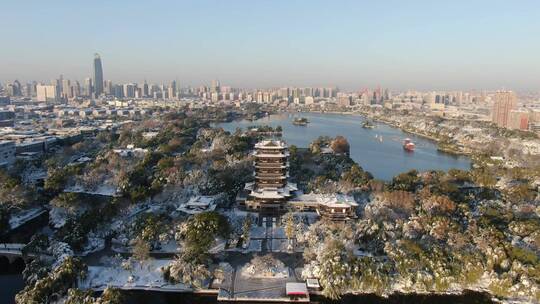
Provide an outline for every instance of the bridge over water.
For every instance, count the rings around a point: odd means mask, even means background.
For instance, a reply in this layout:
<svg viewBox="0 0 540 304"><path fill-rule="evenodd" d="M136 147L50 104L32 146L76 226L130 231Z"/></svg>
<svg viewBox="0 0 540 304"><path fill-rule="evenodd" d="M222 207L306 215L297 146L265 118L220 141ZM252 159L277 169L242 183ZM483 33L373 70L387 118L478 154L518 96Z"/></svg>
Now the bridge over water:
<svg viewBox="0 0 540 304"><path fill-rule="evenodd" d="M14 243L2 243L0 246L0 273L3 273L23 270L27 261L35 257L35 254L23 255L23 249L26 244Z"/></svg>

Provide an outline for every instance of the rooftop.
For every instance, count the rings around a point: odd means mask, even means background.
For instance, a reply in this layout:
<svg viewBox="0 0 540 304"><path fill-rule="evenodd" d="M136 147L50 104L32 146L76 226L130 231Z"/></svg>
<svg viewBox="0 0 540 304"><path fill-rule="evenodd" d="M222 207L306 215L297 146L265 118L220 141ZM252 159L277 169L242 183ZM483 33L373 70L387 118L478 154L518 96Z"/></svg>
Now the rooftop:
<svg viewBox="0 0 540 304"><path fill-rule="evenodd" d="M291 282L287 282L286 285L286 294L289 296L299 296L297 295L303 296L307 296L308 294L307 288L305 283Z"/></svg>
<svg viewBox="0 0 540 304"><path fill-rule="evenodd" d="M287 144L283 141L279 140L264 140L259 142L255 145L256 150L257 149L285 149L287 148Z"/></svg>
<svg viewBox="0 0 540 304"><path fill-rule="evenodd" d="M290 201L292 203L296 202L301 203L308 203L322 205L332 208L357 207L358 205L352 196L343 194L320 194L310 193L308 194L303 194L299 195Z"/></svg>

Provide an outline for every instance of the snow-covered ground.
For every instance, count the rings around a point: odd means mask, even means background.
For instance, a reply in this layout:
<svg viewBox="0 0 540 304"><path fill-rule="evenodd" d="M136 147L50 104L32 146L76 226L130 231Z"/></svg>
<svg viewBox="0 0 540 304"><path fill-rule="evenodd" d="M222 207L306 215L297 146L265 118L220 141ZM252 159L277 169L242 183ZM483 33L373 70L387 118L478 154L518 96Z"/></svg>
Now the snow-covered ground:
<svg viewBox="0 0 540 304"><path fill-rule="evenodd" d="M272 237L275 238L286 238L285 232L283 227L275 227L273 228L272 229Z"/></svg>
<svg viewBox="0 0 540 304"><path fill-rule="evenodd" d="M68 209L56 207L51 207L51 209L49 212L49 222L54 228L58 229L65 225L67 220L70 216L67 210Z"/></svg>
<svg viewBox="0 0 540 304"><path fill-rule="evenodd" d="M25 210L24 210L16 214L10 216L9 223L11 229L15 229L21 226L27 222L39 216L45 212L47 211L44 208L40 207L37 207Z"/></svg>
<svg viewBox="0 0 540 304"><path fill-rule="evenodd" d="M83 256L85 256L91 253L99 251L104 249L105 247L105 239L91 232L88 234L88 238L86 244L85 244L81 254Z"/></svg>
<svg viewBox="0 0 540 304"><path fill-rule="evenodd" d="M289 269L280 262L275 265L264 270L258 271L255 266L249 263L242 267L239 272L241 276L245 277L254 278L289 278Z"/></svg>
<svg viewBox="0 0 540 304"><path fill-rule="evenodd" d="M214 254L216 254L225 250L226 242L226 240L219 238L218 237L215 241L214 245L209 249L209 253Z"/></svg>
<svg viewBox="0 0 540 304"><path fill-rule="evenodd" d="M118 265L106 266L89 266L86 279L80 282L80 288L89 288L97 290L102 290L109 286L125 289L146 289L155 288L182 291L189 291L193 289L183 284L172 284L166 281L163 277L162 268L168 265L173 260L165 259L152 259L141 263L132 262L128 270Z"/></svg>
<svg viewBox="0 0 540 304"><path fill-rule="evenodd" d="M117 187L107 184L101 184L95 189L91 191L86 189L82 186L80 185L76 185L68 188L64 190L64 192L81 193L106 196L111 196L115 197L120 196L120 192Z"/></svg>
<svg viewBox="0 0 540 304"><path fill-rule="evenodd" d="M255 226L251 228L250 233L250 238L255 239L261 239L266 238L266 229L265 227Z"/></svg>
<svg viewBox="0 0 540 304"><path fill-rule="evenodd" d="M247 247L246 252L261 252L262 250L262 240L250 240L250 242L248 248Z"/></svg>
<svg viewBox="0 0 540 304"><path fill-rule="evenodd" d="M271 247L271 251L274 252L288 252L287 246L288 244L288 240L286 239L272 239ZM266 243L269 245L271 244Z"/></svg>

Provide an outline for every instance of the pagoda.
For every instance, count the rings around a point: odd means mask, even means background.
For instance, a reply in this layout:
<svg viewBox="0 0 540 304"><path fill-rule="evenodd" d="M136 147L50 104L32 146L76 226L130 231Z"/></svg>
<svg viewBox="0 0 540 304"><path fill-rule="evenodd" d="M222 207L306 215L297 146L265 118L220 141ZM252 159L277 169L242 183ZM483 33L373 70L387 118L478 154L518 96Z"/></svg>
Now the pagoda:
<svg viewBox="0 0 540 304"><path fill-rule="evenodd" d="M289 172L289 163L288 161L289 153L287 144L283 141L279 140L264 140L256 144L254 153L255 159L254 163L255 169L254 173L255 181L251 183L247 183L245 187L245 193L248 195L243 198L239 198L239 203L249 210L272 213L281 213L286 211L286 207L287 202L294 194L298 190L295 184L288 182Z"/></svg>

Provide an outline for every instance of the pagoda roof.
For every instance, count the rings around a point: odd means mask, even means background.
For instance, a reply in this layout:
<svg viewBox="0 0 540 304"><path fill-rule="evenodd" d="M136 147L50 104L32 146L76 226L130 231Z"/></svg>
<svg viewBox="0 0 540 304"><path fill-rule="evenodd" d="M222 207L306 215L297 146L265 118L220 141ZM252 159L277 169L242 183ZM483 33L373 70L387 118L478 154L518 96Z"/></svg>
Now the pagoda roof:
<svg viewBox="0 0 540 304"><path fill-rule="evenodd" d="M254 145L256 149L285 149L287 148L287 144L283 141L279 140L263 140Z"/></svg>

